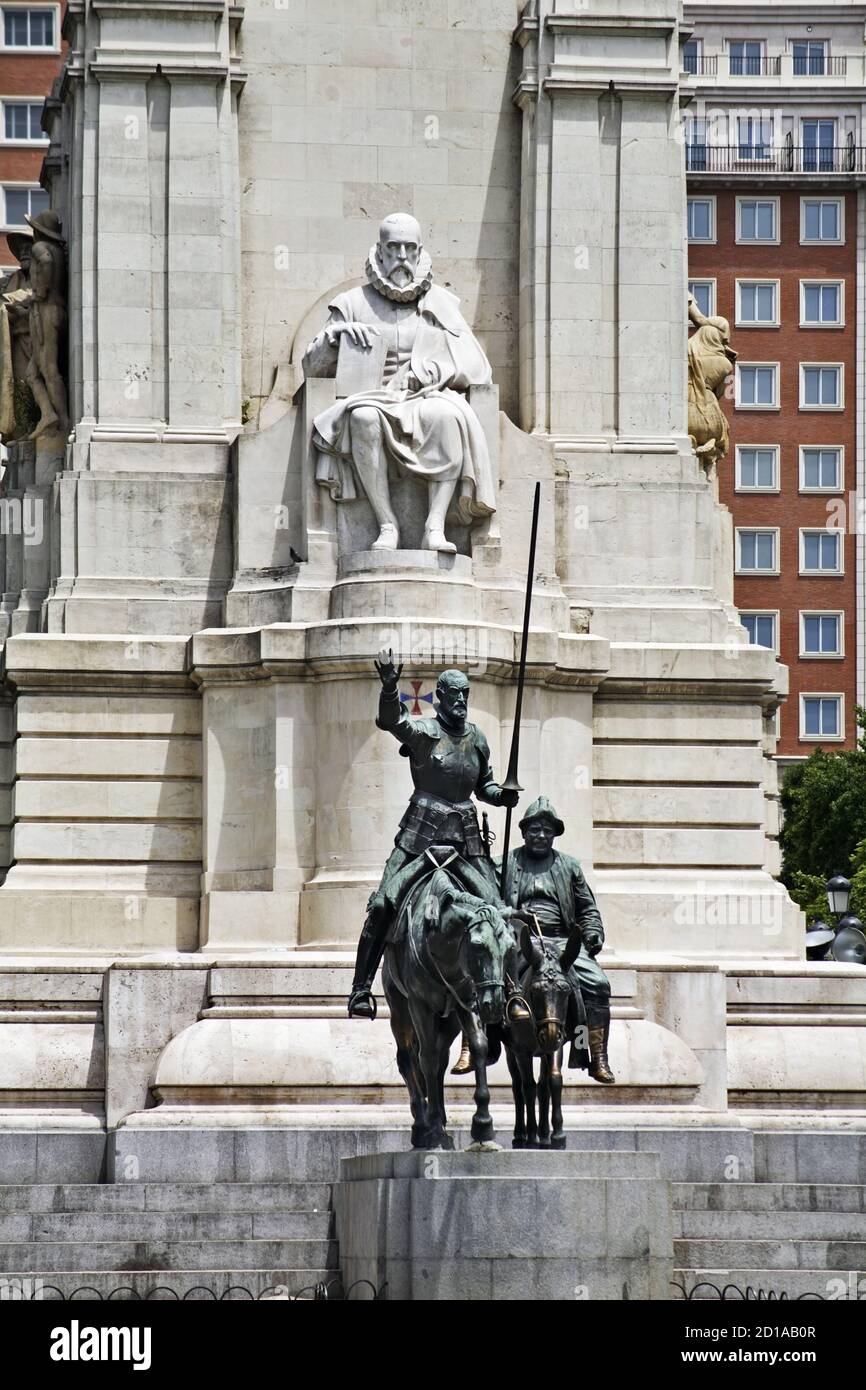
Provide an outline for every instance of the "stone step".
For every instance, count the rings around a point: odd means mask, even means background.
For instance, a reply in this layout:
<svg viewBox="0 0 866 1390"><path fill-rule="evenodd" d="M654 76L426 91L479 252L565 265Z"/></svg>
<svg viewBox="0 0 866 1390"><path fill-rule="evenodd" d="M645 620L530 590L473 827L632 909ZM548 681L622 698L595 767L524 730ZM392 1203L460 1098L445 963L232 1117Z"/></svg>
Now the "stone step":
<svg viewBox="0 0 866 1390"><path fill-rule="evenodd" d="M333 1217L331 1212L289 1212L270 1210L255 1212L203 1213L96 1211L0 1214L0 1242L64 1242L88 1243L111 1241L146 1241L163 1242L258 1239L302 1240L327 1240L332 1235Z"/></svg>
<svg viewBox="0 0 866 1390"><path fill-rule="evenodd" d="M684 1299L683 1288L693 1301L719 1301L721 1289L726 1291L726 1300L745 1298L756 1301L778 1299L784 1295L790 1300L817 1296L829 1300L856 1300L858 1296L858 1276L849 1276L843 1271L836 1273L821 1269L771 1269L729 1268L719 1271L678 1268L673 1273L672 1298L678 1301ZM860 1275L860 1298L866 1296L866 1287Z"/></svg>
<svg viewBox="0 0 866 1390"><path fill-rule="evenodd" d="M699 1184L675 1182L670 1185L674 1210L739 1211L764 1212L779 1211L802 1212L866 1212L866 1185L850 1184L764 1183L709 1183Z"/></svg>
<svg viewBox="0 0 866 1390"><path fill-rule="evenodd" d="M113 1184L0 1184L0 1213L40 1212L119 1211L223 1212L272 1210L293 1211L323 1211L330 1205L330 1186L323 1182L204 1183L153 1183L130 1182Z"/></svg>
<svg viewBox="0 0 866 1390"><path fill-rule="evenodd" d="M0 1275L0 1297L3 1301L19 1299L38 1301L77 1300L111 1299L113 1303L128 1300L250 1301L264 1294L294 1296L302 1293L311 1300L317 1283L337 1287L338 1273L335 1269L311 1267L307 1268L237 1269L230 1271L210 1269L172 1270L53 1271L40 1274L17 1271ZM354 1292L352 1297L369 1297L369 1289Z"/></svg>
<svg viewBox="0 0 866 1390"><path fill-rule="evenodd" d="M839 1271L866 1271L866 1240L774 1239L728 1239L674 1238L675 1262L677 1266L703 1270L749 1269L756 1270L795 1269L799 1268L824 1270L828 1276Z"/></svg>
<svg viewBox="0 0 866 1390"><path fill-rule="evenodd" d="M208 1269L230 1271L239 1269L318 1268L337 1269L338 1249L336 1240L267 1240L215 1240L194 1241L116 1241L56 1242L52 1241L18 1242L0 1242L0 1272L27 1270L32 1274L60 1270L132 1270L148 1271Z"/></svg>
<svg viewBox="0 0 866 1390"><path fill-rule="evenodd" d="M832 1241L866 1241L866 1212L790 1211L747 1211L733 1210L715 1211L693 1210L673 1212L673 1236L694 1239L754 1240L787 1238Z"/></svg>

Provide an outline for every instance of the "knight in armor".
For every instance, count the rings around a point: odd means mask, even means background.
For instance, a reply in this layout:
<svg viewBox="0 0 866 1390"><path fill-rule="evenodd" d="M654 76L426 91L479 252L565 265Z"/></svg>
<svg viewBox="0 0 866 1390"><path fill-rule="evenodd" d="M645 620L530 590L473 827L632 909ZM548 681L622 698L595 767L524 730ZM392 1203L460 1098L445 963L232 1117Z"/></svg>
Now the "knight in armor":
<svg viewBox="0 0 866 1390"><path fill-rule="evenodd" d="M459 669L444 670L436 683L436 718L411 718L401 704L397 688L402 666L395 667L392 652L380 652L376 667L381 683L377 726L391 733L401 743L400 754L409 758L414 790L402 820L379 886L369 899L366 919L359 943L348 1011L351 1017L375 1018L376 1007L372 992L373 982L405 893L430 866L426 852L433 846L451 846L457 852L450 868L466 890L502 908L492 860L480 832L473 796L491 806L515 806L519 794L502 788L492 774L489 746L483 732L467 719L469 680ZM523 1006L516 999L511 1005L516 1018Z"/></svg>
<svg viewBox="0 0 866 1390"><path fill-rule="evenodd" d="M531 914L545 937L552 938L560 954L561 969L580 993L585 1007L589 1049L589 1074L604 1085L616 1082L606 1057L610 1025L610 982L596 959L604 943L604 929L597 903L577 860L553 849L553 840L564 833L564 825L546 796L534 800L519 824L525 844L508 855L503 897L522 917Z"/></svg>

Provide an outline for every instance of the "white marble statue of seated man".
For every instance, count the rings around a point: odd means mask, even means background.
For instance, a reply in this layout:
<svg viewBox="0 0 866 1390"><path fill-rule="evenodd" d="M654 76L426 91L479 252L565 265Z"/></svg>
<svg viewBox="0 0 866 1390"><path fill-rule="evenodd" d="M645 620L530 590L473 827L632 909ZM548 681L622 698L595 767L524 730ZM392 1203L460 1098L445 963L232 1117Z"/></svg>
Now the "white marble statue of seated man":
<svg viewBox="0 0 866 1390"><path fill-rule="evenodd" d="M471 524L495 511L494 489L485 434L465 395L470 387L491 384L491 365L459 311L459 300L446 289L434 285L430 258L422 247L419 223L411 216L395 213L384 220L366 266L368 284L340 294L331 302L329 322L309 346L303 360L304 376L334 376L342 334L348 334L357 346L371 350L375 334L384 337L386 350L382 387L343 398L314 419L314 442L319 451L317 479L337 500L357 497L356 478L368 498L380 529L373 548L394 550L400 547L399 527L390 496L389 472L417 477L428 489L428 509L422 547L451 553L457 548L445 538L445 520L450 507L461 524Z"/></svg>

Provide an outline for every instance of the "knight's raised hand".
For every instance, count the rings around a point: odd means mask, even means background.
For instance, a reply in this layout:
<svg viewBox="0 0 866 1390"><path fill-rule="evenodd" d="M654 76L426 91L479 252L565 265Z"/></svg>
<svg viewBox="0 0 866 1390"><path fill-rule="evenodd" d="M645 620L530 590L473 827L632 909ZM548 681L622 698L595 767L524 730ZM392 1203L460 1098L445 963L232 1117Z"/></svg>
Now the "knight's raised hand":
<svg viewBox="0 0 866 1390"><path fill-rule="evenodd" d="M395 691L403 668L403 664L395 666L392 649L387 651L383 650L379 651L378 658L374 663L383 687L386 691Z"/></svg>

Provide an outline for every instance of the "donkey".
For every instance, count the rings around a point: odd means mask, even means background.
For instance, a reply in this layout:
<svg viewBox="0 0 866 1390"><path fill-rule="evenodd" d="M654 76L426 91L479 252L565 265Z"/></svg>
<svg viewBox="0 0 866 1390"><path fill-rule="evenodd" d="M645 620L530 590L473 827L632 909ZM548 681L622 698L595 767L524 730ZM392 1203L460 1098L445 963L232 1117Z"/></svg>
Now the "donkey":
<svg viewBox="0 0 866 1390"><path fill-rule="evenodd" d="M518 1023L509 1018L502 1030L515 1105L515 1123L512 1148L543 1148L564 1149L566 1145L562 1111L562 1062L573 990L559 963L559 952L553 943L525 924L520 932L520 948L527 967L520 982L532 1016L528 1021ZM534 1057L541 1057L539 1083L535 1082ZM551 1133L550 1109L554 1128Z"/></svg>

